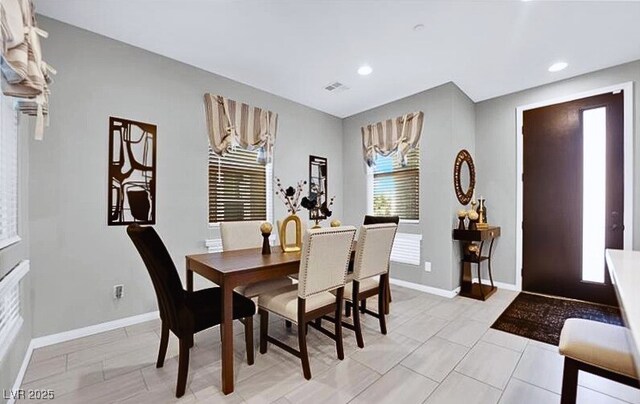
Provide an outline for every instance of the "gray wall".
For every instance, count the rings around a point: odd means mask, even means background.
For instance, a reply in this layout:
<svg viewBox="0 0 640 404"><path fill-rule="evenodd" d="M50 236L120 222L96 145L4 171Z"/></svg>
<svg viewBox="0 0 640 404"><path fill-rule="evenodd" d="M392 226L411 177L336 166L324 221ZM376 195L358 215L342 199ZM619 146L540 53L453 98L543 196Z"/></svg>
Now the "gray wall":
<svg viewBox="0 0 640 404"><path fill-rule="evenodd" d="M421 266L392 263L391 273L394 278L447 290L455 289L459 274L458 254L451 237L451 230L455 222L454 216L459 206L453 190L452 179L453 162L459 149L464 148L474 152L474 131L475 119L473 102L454 84L449 83L355 115L343 120L344 187L349 203L344 206L344 216L347 223L361 223L367 209L367 189L366 168L362 155L361 126L415 111L420 110L425 114L421 143L420 188L420 224L401 224L399 231L422 234ZM424 272L424 261L432 262L432 272Z"/></svg>
<svg viewBox="0 0 640 404"><path fill-rule="evenodd" d="M634 249L640 249L640 188L637 184L640 177L640 143L637 139L640 135L640 99L637 95L637 84L640 80L640 60L555 83L481 102L476 105L476 161L479 181L478 188L487 198L488 214L490 222L502 226L502 234L496 247L494 258L494 279L511 284L515 284L516 246L516 112L517 107L630 81L635 81L634 113L635 117L634 140L634 173L635 179L634 214Z"/></svg>
<svg viewBox="0 0 640 404"><path fill-rule="evenodd" d="M0 250L0 279L4 277L7 273L21 261L29 258L29 233L28 194L29 160L28 139L32 134L28 119L20 119L18 133L19 141L19 212L18 233L22 240L18 243ZM11 389L21 366L28 346L32 336L32 302L33 296L31 284L32 271L22 279L20 286L21 306L21 315L24 321L21 329L0 365L0 391ZM0 402L6 401L0 396Z"/></svg>
<svg viewBox="0 0 640 404"><path fill-rule="evenodd" d="M335 194L334 216L341 219L344 199L342 193L342 127L339 119L256 89L140 49L40 16L40 25L50 33L45 49L46 60L58 70L51 100L51 125L46 132L44 141L30 143L30 199L31 250L34 296L34 336L42 336L156 310L157 306L149 278L123 227L106 227L107 196L108 118L114 116L153 123L158 126L157 173L157 227L182 274L185 254L204 252L204 241L210 234L207 222L207 144L203 98L205 92L217 93L280 113L273 172L289 185L308 176L308 154L328 157L330 194ZM112 301L112 287L116 284L125 284L124 299ZM276 198L274 218L282 218L287 213Z"/></svg>

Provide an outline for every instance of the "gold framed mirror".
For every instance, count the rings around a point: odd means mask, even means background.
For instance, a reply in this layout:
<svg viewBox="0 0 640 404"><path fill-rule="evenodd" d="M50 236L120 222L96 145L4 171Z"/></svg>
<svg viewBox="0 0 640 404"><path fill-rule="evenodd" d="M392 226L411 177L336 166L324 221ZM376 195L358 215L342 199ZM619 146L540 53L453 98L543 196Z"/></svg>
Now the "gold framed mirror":
<svg viewBox="0 0 640 404"><path fill-rule="evenodd" d="M457 199L463 205L467 205L471 201L474 192L476 179L474 162L470 154L466 149L462 149L457 155L454 164L454 187Z"/></svg>

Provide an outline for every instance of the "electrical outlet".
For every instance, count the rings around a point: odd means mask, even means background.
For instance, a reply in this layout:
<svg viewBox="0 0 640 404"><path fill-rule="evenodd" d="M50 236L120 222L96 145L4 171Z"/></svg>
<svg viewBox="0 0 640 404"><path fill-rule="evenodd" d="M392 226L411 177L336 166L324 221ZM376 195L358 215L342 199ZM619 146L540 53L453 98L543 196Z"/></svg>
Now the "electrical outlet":
<svg viewBox="0 0 640 404"><path fill-rule="evenodd" d="M425 261L424 266L424 270L427 272L431 272L431 262Z"/></svg>
<svg viewBox="0 0 640 404"><path fill-rule="evenodd" d="M115 285L113 288L113 296L114 300L117 300L122 298L124 294L124 285Z"/></svg>

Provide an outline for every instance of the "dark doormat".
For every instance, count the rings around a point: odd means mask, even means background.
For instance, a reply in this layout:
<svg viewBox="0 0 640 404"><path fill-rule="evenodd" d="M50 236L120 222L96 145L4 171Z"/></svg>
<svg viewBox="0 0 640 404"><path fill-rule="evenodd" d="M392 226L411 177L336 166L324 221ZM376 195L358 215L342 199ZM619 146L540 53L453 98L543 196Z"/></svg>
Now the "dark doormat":
<svg viewBox="0 0 640 404"><path fill-rule="evenodd" d="M618 325L622 325L620 310L615 307L593 304L585 302L544 296L521 292L493 324L492 328L558 346L561 330L565 320L569 318L580 318Z"/></svg>

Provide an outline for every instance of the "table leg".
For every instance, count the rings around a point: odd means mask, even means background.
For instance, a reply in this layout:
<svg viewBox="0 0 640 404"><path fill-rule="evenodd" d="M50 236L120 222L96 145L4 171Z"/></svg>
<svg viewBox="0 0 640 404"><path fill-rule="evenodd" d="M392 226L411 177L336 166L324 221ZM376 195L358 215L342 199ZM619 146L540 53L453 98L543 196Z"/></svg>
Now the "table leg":
<svg viewBox="0 0 640 404"><path fill-rule="evenodd" d="M491 266L492 250L493 244L495 239L492 238L491 240L488 257L488 272L492 290L494 287L494 285L492 277L492 270Z"/></svg>
<svg viewBox="0 0 640 404"><path fill-rule="evenodd" d="M223 297L222 301L223 319L221 326L222 332L221 350L222 356L222 390L224 394L231 394L234 390L233 349L233 292L233 288L227 286L223 281L223 285L221 285Z"/></svg>
<svg viewBox="0 0 640 404"><path fill-rule="evenodd" d="M187 291L192 292L193 292L193 271L188 268L186 270L186 277Z"/></svg>

